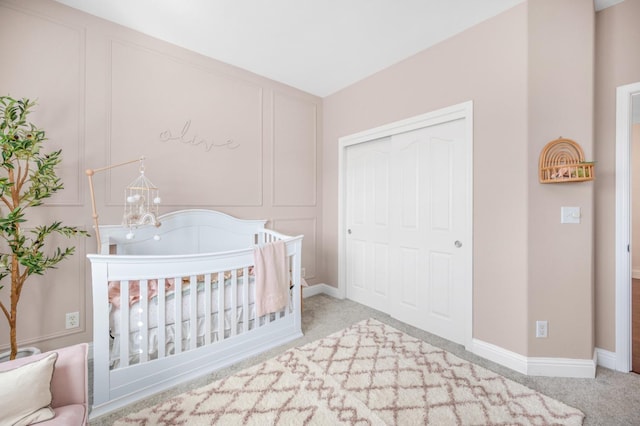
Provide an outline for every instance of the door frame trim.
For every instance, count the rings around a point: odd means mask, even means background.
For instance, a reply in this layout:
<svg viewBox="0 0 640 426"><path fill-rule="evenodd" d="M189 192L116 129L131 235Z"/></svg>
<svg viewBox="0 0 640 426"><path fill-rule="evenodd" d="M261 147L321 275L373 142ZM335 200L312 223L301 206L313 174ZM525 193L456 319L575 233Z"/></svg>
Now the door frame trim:
<svg viewBox="0 0 640 426"><path fill-rule="evenodd" d="M616 230L615 257L616 270L615 287L615 328L616 370L628 373L631 369L631 255L629 248L631 244L631 168L630 163L631 135L630 131L632 119L632 96L640 94L640 82L617 87L616 93L616 162L615 183L616 189L616 217L615 226Z"/></svg>
<svg viewBox="0 0 640 426"><path fill-rule="evenodd" d="M470 257L466 260L465 271L465 294L463 299L464 309L464 345L468 348L472 345L473 321L473 101L468 101L391 123L339 138L338 187L338 206L339 210L338 225L338 294L340 298L346 297L346 191L346 149L350 146L406 132L461 119L465 119L465 144L467 164L467 210L466 214L468 234L464 240L471 244Z"/></svg>

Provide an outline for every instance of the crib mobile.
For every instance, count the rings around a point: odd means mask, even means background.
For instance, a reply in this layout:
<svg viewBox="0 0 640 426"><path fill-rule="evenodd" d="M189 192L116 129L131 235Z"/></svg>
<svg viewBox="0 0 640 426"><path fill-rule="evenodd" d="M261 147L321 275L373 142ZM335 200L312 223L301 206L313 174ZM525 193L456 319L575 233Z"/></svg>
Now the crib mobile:
<svg viewBox="0 0 640 426"><path fill-rule="evenodd" d="M138 159L94 169L87 169L85 172L89 180L89 185L92 207L92 214L98 249L101 245L98 216L97 212L93 182L93 176L95 173L138 162L139 164L139 176L130 183L125 189L125 194L124 211L122 225L130 230L125 237L130 240L136 237L134 231L138 226L149 225L158 227L162 224L158 221L159 204L162 202L159 193L159 189L145 176L144 157ZM160 236L156 234L154 240L159 240Z"/></svg>

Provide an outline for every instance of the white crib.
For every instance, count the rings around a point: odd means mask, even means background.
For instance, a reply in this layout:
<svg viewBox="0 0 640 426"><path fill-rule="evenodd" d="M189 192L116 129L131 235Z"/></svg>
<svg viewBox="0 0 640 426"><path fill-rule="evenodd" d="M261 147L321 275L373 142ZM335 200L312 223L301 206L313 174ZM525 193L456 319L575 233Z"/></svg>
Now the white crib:
<svg viewBox="0 0 640 426"><path fill-rule="evenodd" d="M129 231L120 226L100 226L102 244L99 255L87 255L91 263L93 294L93 362L94 368L92 418L106 413L180 383L214 371L302 336L301 325L300 281L302 236L291 237L266 229L264 220L242 220L212 210L183 210L160 216L161 226L136 229L134 239L125 238ZM256 317L254 308L255 290L253 272L254 246L284 240L290 281L288 306L279 312Z"/></svg>

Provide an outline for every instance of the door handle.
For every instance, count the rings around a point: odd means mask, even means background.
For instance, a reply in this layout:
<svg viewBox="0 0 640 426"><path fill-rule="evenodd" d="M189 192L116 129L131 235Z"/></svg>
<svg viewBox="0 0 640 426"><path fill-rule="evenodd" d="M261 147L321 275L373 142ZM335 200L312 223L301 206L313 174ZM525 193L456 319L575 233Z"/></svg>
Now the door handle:
<svg viewBox="0 0 640 426"><path fill-rule="evenodd" d="M458 248L462 247L462 245L461 241L457 240L456 240L454 244L456 248Z"/></svg>
<svg viewBox="0 0 640 426"><path fill-rule="evenodd" d="M352 230L350 229L348 229L347 232L349 235L352 234Z"/></svg>

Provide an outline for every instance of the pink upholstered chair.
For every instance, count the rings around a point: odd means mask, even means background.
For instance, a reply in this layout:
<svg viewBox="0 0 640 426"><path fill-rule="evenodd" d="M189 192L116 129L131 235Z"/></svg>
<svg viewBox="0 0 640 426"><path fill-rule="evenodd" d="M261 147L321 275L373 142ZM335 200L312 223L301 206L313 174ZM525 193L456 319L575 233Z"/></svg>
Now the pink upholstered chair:
<svg viewBox="0 0 640 426"><path fill-rule="evenodd" d="M58 356L55 365L51 382L52 401L51 406L55 413L55 418L37 424L42 426L55 425L86 425L88 416L88 367L87 362L88 344L83 343L36 355L0 363L0 371L10 370L45 357L52 352L57 352Z"/></svg>

